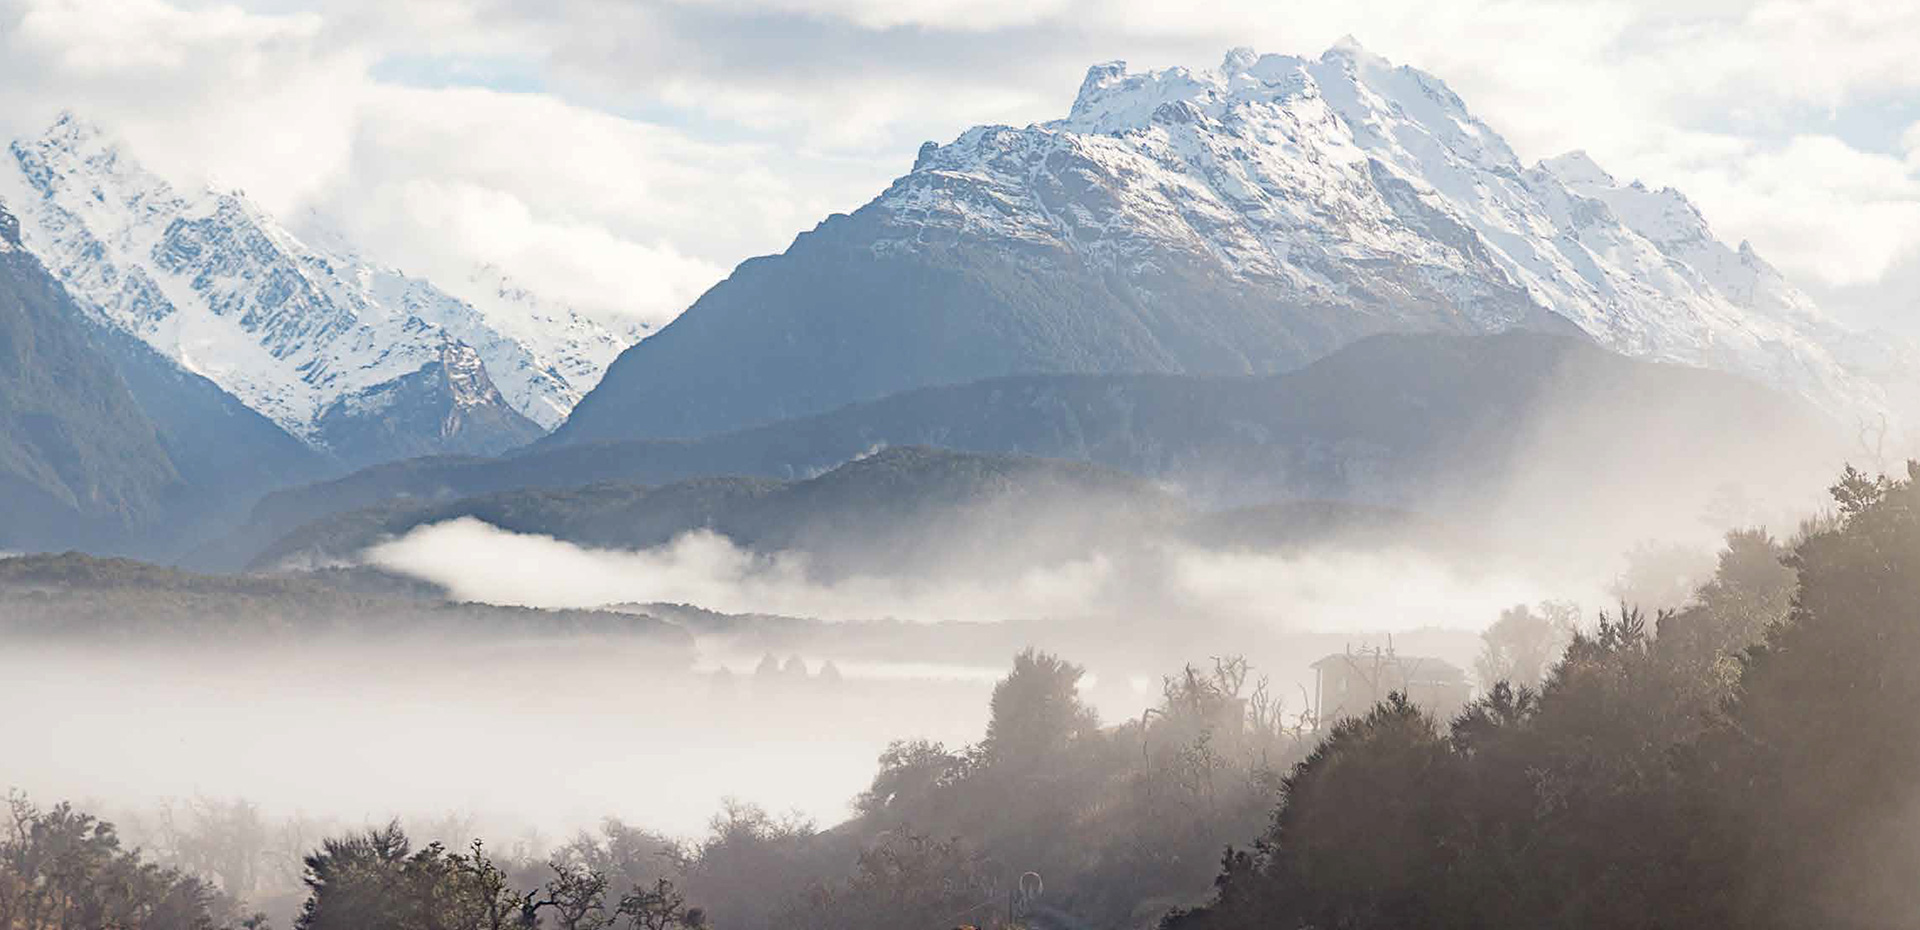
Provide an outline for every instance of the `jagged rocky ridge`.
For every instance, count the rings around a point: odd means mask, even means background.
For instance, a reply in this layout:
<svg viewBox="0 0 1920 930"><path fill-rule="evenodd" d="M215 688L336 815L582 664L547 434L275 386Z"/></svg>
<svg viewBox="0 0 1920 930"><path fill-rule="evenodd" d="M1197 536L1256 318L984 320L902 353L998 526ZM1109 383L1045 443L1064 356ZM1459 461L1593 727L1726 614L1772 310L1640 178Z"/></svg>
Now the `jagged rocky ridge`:
<svg viewBox="0 0 1920 930"><path fill-rule="evenodd" d="M917 386L1028 372L1265 373L1296 366L1372 332L1418 330L1489 332L1519 327L1576 330L1624 354L1740 372L1805 397L1844 419L1885 407L1883 393L1833 354L1846 336L1748 246L1727 247L1679 192L1617 182L1580 154L1528 166L1437 77L1389 63L1346 41L1315 60L1234 50L1214 73L1177 68L1132 75L1118 61L1091 69L1067 118L1025 127L977 126L947 145L926 144L911 171L854 214L832 216L779 255L749 260L670 325L626 352L549 442L694 436L815 412Z"/></svg>
<svg viewBox="0 0 1920 930"><path fill-rule="evenodd" d="M626 341L567 310L551 312L537 324L503 324L428 283L367 259L315 221L306 237L297 236L236 193L182 191L143 168L101 131L69 115L39 138L14 142L0 170L0 193L20 217L25 248L40 257L96 322L132 335L187 370L203 375L301 440L350 465L436 451L498 451L524 443L561 419ZM423 406L401 418L437 426L427 433L399 434L358 416L373 411L392 421L391 401L402 396ZM439 390L423 390L450 358L461 358L463 386L438 376Z"/></svg>

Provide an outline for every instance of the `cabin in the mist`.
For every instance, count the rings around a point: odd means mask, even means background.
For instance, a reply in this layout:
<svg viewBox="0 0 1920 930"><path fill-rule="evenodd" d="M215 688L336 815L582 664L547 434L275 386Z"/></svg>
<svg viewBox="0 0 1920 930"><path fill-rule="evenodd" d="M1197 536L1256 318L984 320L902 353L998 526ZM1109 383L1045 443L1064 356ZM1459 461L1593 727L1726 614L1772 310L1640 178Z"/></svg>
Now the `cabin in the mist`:
<svg viewBox="0 0 1920 930"><path fill-rule="evenodd" d="M1414 703L1443 720L1465 707L1471 697L1471 686L1466 672L1456 666L1439 658L1398 655L1390 649L1373 648L1330 655L1312 664L1316 680L1316 718L1326 727L1344 718L1361 716L1393 692L1404 692Z"/></svg>

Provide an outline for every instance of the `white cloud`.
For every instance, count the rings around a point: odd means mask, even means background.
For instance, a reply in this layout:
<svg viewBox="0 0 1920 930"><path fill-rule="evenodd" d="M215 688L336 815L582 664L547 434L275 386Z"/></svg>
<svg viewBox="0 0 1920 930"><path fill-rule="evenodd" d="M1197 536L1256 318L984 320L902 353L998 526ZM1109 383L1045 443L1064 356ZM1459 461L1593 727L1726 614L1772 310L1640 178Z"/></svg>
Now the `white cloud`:
<svg viewBox="0 0 1920 930"><path fill-rule="evenodd" d="M393 29L437 29L428 49L497 53L509 31L473 28L473 11L458 2L404 6L405 12L339 7L320 13L251 13L237 7L189 8L154 0L0 0L0 129L10 138L41 131L62 108L108 126L149 166L181 182L241 189L270 212L295 219L314 209L378 257L456 288L482 263L504 268L520 286L587 311L663 324L746 255L774 251L828 212L856 206L876 172L856 159L786 155L767 143L711 142L684 131L567 103L556 96L458 87L416 88L381 82L372 75Z"/></svg>
<svg viewBox="0 0 1920 930"><path fill-rule="evenodd" d="M947 139L974 122L1034 122L1062 114L1087 63L1119 57L1143 67L1212 64L1230 44L1311 55L1344 33L1355 33L1376 51L1443 76L1528 159L1584 147L1620 174L1681 187L1702 204L1725 236L1750 239L1779 266L1813 284L1850 285L1880 274L1917 239L1905 216L1913 197L1897 188L1871 191L1829 173L1846 154L1820 150L1836 111L1912 94L1920 85L1910 50L1920 46L1920 6L1862 2L1538 2L1377 0L1292 6L1283 13L1258 0L1179 7L1128 0L1035 3L1014 16L995 6L971 15L938 0L876 8L865 0L657 3L564 0L549 5L493 5L482 20L539 24L553 66L599 94L638 94L690 114L716 115L765 136L817 146L907 152L923 138ZM1884 168L1886 152L1858 151L1854 167Z"/></svg>
<svg viewBox="0 0 1920 930"><path fill-rule="evenodd" d="M967 32L980 32L1036 24L1071 11L1074 5L1070 0L763 0L757 3L744 0L678 0L685 5L710 7L736 13L777 11L829 18L846 19L868 29L887 29L899 27L937 28Z"/></svg>
<svg viewBox="0 0 1920 930"><path fill-rule="evenodd" d="M399 4L362 0L316 0L291 13L285 0L205 6L154 0L0 0L0 129L27 132L67 105L117 129L164 171L211 173L281 213L312 205L335 214L398 264L440 276L487 261L524 283L594 308L658 319L742 258L777 250L828 212L854 208L907 166L920 140L949 139L976 122L1037 122L1063 113L1087 64L1119 57L1143 67L1213 64L1231 44L1309 55L1349 32L1380 53L1442 76L1527 159L1585 147L1616 174L1679 187L1699 203L1724 237L1752 239L1763 254L1816 290L1871 288L1920 248L1913 184L1920 167L1920 130L1888 126L1870 142L1835 127L1920 91L1920 7L1860 0L1509 2L1505 0L1373 0L1276 8L1265 0L1236 0L1183 9L1139 0L906 0L446 0ZM516 94L440 85L478 82L524 91Z"/></svg>
<svg viewBox="0 0 1920 930"><path fill-rule="evenodd" d="M322 18L310 13L281 16L258 16L230 6L190 12L156 0L128 0L110 5L82 0L31 3L21 14L14 33L18 45L43 52L69 74L93 77L124 75L148 76L155 72L206 71L209 57L228 78L245 79L264 75L277 49L302 47L320 31Z"/></svg>
<svg viewBox="0 0 1920 930"><path fill-rule="evenodd" d="M725 274L735 253L782 249L794 232L828 210L824 189L808 190L764 167L771 155L764 147L700 142L681 133L570 105L550 97L466 88L426 89L374 86L356 115L353 158L313 200L352 237L388 260L442 281L459 281L481 262L507 269L521 286L588 311L664 323Z"/></svg>
<svg viewBox="0 0 1920 930"><path fill-rule="evenodd" d="M191 11L156 0L0 0L0 126L9 138L43 129L58 110L71 108L127 137L143 161L172 176L207 175L241 184L270 209L286 209L346 156L350 119L368 61L356 49L327 46L321 17L314 14L253 14L230 6Z"/></svg>
<svg viewBox="0 0 1920 930"><path fill-rule="evenodd" d="M606 227L589 222L543 216L513 193L468 182L411 178L394 185L364 190L352 210L359 223L357 240L379 255L422 262L416 268L429 278L453 285L472 274L475 261L513 270L515 282L545 298L606 318L631 318L656 326L669 321L726 272L720 266L688 257L666 242L651 245L623 238ZM416 248L419 242L433 242L433 248Z"/></svg>
<svg viewBox="0 0 1920 930"><path fill-rule="evenodd" d="M637 551L590 549L545 536L511 533L470 517L422 527L367 551L369 563L447 586L456 598L498 604L549 607L590 607L620 603L691 603L726 612L764 612L839 620L982 621L1025 619L1123 621L1181 615L1189 625L1258 624L1277 628L1356 631L1425 626L1476 628L1506 605L1539 599L1548 593L1539 583L1491 573L1469 576L1430 555L1413 551L1219 552L1170 541L1142 540L1053 560L1037 559L1026 569L1012 573L953 561L941 570L820 577L804 550L764 556L741 549L724 537L705 531L689 532L665 546Z"/></svg>

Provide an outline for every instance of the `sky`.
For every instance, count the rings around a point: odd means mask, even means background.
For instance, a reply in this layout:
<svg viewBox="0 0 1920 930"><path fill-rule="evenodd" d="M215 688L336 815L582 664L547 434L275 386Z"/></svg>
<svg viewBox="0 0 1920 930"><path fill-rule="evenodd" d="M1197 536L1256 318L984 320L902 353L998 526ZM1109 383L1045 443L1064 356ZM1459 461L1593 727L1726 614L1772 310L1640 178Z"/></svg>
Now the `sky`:
<svg viewBox="0 0 1920 930"><path fill-rule="evenodd" d="M778 251L829 213L854 210L910 168L918 146L987 122L1022 125L1063 116L1089 64L1123 58L1134 68L1214 67L1230 47L1313 56L1348 34L1376 53L1439 75L1527 161L1583 148L1615 176L1683 190L1729 243L1745 239L1840 318L1920 335L1920 3L1840 0L1753 3L1715 0L1345 0L1227 0L1202 6L1130 0L277 0L0 0L0 133L35 134L68 109L125 139L138 158L177 181L238 189L295 226L320 216L379 258L457 291L480 264L494 265L525 289L595 312L664 323L744 258Z"/></svg>

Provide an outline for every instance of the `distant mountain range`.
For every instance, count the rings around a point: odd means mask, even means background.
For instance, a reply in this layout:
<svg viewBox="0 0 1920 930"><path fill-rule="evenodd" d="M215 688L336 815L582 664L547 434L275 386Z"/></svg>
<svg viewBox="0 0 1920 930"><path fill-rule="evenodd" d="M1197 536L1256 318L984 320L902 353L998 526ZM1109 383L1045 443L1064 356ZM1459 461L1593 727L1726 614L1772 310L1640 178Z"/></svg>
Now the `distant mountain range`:
<svg viewBox="0 0 1920 930"><path fill-rule="evenodd" d="M490 459L445 457L380 465L345 478L267 495L242 530L198 555L210 567L265 566L298 551L324 559L346 557L352 547L424 522L464 515L598 545L658 543L666 532L705 525L691 485L660 497L633 489L726 474L744 479L726 494L759 495L770 481L866 474L835 470L880 451L908 445L1083 462L1179 486L1184 506L1225 507L1276 501L1321 501L1483 521L1500 508L1525 505L1505 497L1519 479L1547 483L1536 502L1649 499L1644 484L1656 474L1673 500L1704 499L1732 475L1757 487L1821 480L1846 447L1845 438L1817 410L1743 378L1682 366L1635 361L1569 337L1514 331L1494 336L1398 335L1367 338L1297 371L1263 377L1100 375L1021 376L912 391L814 416L696 440L648 440L571 445ZM614 529L558 533L551 514L580 509L568 526L607 525ZM545 494L607 484L605 493ZM671 517L643 517L640 510L656 506ZM740 541L758 543L769 535L756 529Z"/></svg>
<svg viewBox="0 0 1920 930"><path fill-rule="evenodd" d="M1885 409L1884 390L1856 372L1847 336L1749 247L1724 245L1680 192L1620 183L1579 153L1528 166L1440 80L1343 42L1315 60L1236 50L1212 73L1175 69L1132 74L1119 62L1093 66L1066 118L1022 128L977 126L947 145L926 144L910 172L855 213L830 217L779 255L749 260L661 331L624 352L548 443L695 437L821 412L912 388L1024 373L1264 374L1291 369L1374 332L1489 333L1519 328L1582 333L1618 353L1742 374L1806 398L1845 421Z"/></svg>
<svg viewBox="0 0 1920 930"><path fill-rule="evenodd" d="M602 549L639 549L663 545L688 532L708 529L757 552L805 551L816 568L903 573L925 569L993 535L1009 558L1031 558L1032 552L1015 553L1012 543L1045 526L1061 552L1084 552L1094 540L1124 538L1145 528L1165 526L1187 510L1173 493L1136 477L1087 464L1035 458L984 455L902 446L856 459L818 476L792 482L746 477L704 477L658 487L606 483L559 490L522 489L438 504L407 500L316 521L279 540L255 558L252 569L353 563L367 547L420 526L470 516L504 529L547 536Z"/></svg>
<svg viewBox="0 0 1920 930"><path fill-rule="evenodd" d="M365 256L313 217L306 236L297 235L236 192L182 191L142 167L129 152L95 127L69 114L39 137L14 142L0 163L0 197L19 220L22 245L55 274L92 321L138 339L183 369L204 377L325 456L352 467L431 452L499 452L530 441L561 420L637 332L617 333L576 313L548 307L494 274L487 311Z"/></svg>
<svg viewBox="0 0 1920 930"><path fill-rule="evenodd" d="M234 192L178 188L141 167L126 147L72 115L0 157L0 320L10 367L0 374L0 550L76 546L233 567L279 552L303 529L373 507L385 533L404 510L511 492L559 490L601 482L650 488L714 475L801 482L885 447L918 446L1089 463L1178 486L1207 507L1299 500L1484 516L1523 462L1535 497L1611 487L1625 495L1627 476L1592 448L1632 446L1641 462L1666 461L1663 480L1704 481L1709 462L1803 478L1814 460L1826 468L1859 426L1892 409L1888 385L1920 368L1904 346L1841 329L1746 245L1726 245L1680 192L1620 182L1579 152L1527 166L1438 79L1344 43L1313 59L1232 51L1216 72L1094 66L1065 118L1025 127L982 126L922 149L911 171L853 214L831 216L781 254L749 260L658 333L608 324L541 299L490 267L450 290L379 262L313 215L288 226Z"/></svg>
<svg viewBox="0 0 1920 930"><path fill-rule="evenodd" d="M14 142L0 158L0 216L5 216L0 315L10 332L8 420L0 429L1 549L74 547L166 557L232 526L263 492L391 460L434 454L492 454L525 445L559 422L641 329L610 327L530 294L494 268L478 268L462 290L482 297L472 304L366 256L312 215L298 236L237 193L182 191L148 171L104 132L68 114L40 137Z"/></svg>

